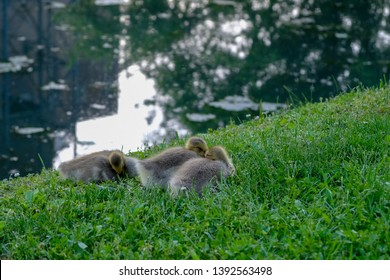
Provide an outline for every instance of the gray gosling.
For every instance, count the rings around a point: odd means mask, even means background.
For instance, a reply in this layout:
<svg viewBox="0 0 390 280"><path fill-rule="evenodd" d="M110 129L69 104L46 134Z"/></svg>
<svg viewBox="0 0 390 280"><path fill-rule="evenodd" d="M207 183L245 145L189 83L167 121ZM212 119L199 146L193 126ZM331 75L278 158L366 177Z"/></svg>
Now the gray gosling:
<svg viewBox="0 0 390 280"><path fill-rule="evenodd" d="M150 158L141 160L131 157L125 156L122 152L117 150L113 151L102 151L82 156L60 164L58 170L63 178L69 178L75 181L82 181L87 183L92 182L98 182L110 180L115 180L122 177L131 177L140 176L141 182L144 187L161 186L165 188L168 186L169 179L179 166L189 159L204 157L208 149L207 144L201 137L192 137L187 140L185 147L176 147L168 149Z"/></svg>
<svg viewBox="0 0 390 280"><path fill-rule="evenodd" d="M140 176L141 182L144 187L150 187L159 186L167 189L169 181L172 176L181 165L189 160L204 157L208 148L207 143L201 137L192 137L187 140L184 148L182 147L178 147L170 148L150 158L137 161L135 166L138 174Z"/></svg>
<svg viewBox="0 0 390 280"><path fill-rule="evenodd" d="M95 182L100 182L110 180L116 180L127 175L136 176L136 173L134 167L134 159L129 159L125 158L122 152L114 150L116 151L101 151L82 156L66 162L61 163L58 168L58 170L61 176L66 179L68 178L74 181L81 181L86 183ZM127 162L133 163L131 165Z"/></svg>
<svg viewBox="0 0 390 280"><path fill-rule="evenodd" d="M202 196L203 188L208 184L214 180L218 180L235 174L235 169L232 162L224 148L220 146L214 146L207 151L204 158L194 158L184 163L173 175L169 182L169 191L173 197L177 197L181 191L185 191L193 189L197 192L199 196Z"/></svg>

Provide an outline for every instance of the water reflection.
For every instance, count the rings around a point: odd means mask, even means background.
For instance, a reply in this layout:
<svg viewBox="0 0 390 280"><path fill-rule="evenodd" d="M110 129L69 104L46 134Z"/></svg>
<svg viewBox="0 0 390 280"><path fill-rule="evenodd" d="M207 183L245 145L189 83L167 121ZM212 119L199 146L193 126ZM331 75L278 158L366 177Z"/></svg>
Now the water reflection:
<svg viewBox="0 0 390 280"><path fill-rule="evenodd" d="M55 168L63 161L71 159L76 155L85 154L106 149L120 149L124 151L135 151L144 147L155 143L157 139L161 139L167 132L163 130L159 130L163 117L162 109L158 105L148 106L143 103L146 98L154 98L155 93L154 82L143 75L135 65L119 74L118 85L118 108L116 113L110 116L101 117L83 121L77 122L75 129L75 139L66 141L69 146L58 151L58 155L54 161ZM103 109L105 105L95 104L89 105L99 109ZM186 133L185 129L179 130L181 135ZM160 137L156 137L157 130Z"/></svg>
<svg viewBox="0 0 390 280"><path fill-rule="evenodd" d="M37 171L44 165L50 167L77 155L101 149L118 148L125 151L134 150L148 144L189 132L196 133L223 126L230 122L256 116L262 112L283 109L290 100L305 100L316 101L324 97L330 97L361 83L367 86L376 85L380 79L389 74L390 57L390 1L321 1L301 0L288 2L280 0L268 1L190 1L178 0L156 1L149 0L131 1L120 0L2 1L2 31L0 71L1 79L1 139L0 176L4 178L11 172L24 174Z"/></svg>

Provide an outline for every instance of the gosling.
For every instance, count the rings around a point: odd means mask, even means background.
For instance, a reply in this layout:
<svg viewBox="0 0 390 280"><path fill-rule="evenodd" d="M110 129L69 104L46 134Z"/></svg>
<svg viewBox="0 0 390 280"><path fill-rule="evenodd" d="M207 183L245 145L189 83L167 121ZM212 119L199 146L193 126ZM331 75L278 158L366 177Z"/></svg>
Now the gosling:
<svg viewBox="0 0 390 280"><path fill-rule="evenodd" d="M207 151L204 158L194 158L182 164L173 175L169 181L169 191L173 197L177 197L181 191L185 191L193 189L201 196L205 186L216 180L219 180L235 174L235 168L225 149L220 146L214 146Z"/></svg>
<svg viewBox="0 0 390 280"><path fill-rule="evenodd" d="M134 168L134 159L130 158L125 158L121 151L109 151L105 150L82 156L66 162L61 163L58 168L58 170L61 176L66 179L68 178L74 181L81 181L86 183L95 182L101 182L111 180L116 180L121 177L128 176L136 177L136 172Z"/></svg>
<svg viewBox="0 0 390 280"><path fill-rule="evenodd" d="M150 158L142 160L138 160L136 163L136 168L137 172L140 177L142 185L145 187L150 187L159 186L164 188L168 187L169 180L179 167L184 163L190 160L204 157L208 148L207 144L204 139L197 137L190 137L184 147L176 147L168 149Z"/></svg>

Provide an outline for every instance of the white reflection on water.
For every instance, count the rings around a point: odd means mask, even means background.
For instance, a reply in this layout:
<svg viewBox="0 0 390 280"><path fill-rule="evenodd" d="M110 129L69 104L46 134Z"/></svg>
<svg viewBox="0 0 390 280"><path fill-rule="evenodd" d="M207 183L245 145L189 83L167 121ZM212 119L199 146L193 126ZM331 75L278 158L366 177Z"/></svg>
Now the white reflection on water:
<svg viewBox="0 0 390 280"><path fill-rule="evenodd" d="M151 144L153 140L152 135L157 131L161 135L160 126L163 119L163 113L161 108L157 105L144 105L144 100L153 98L156 93L154 87L154 81L145 77L136 66L131 66L127 70L120 73L119 77L118 112L114 115L78 122L76 125L76 141L70 141L67 147L58 151L57 156L53 161L53 165L56 169L61 162L74 158L74 154L81 155L90 153L106 149L119 149L126 152L144 148L144 143ZM63 135L57 142L64 141ZM153 119L149 120L151 115L153 115Z"/></svg>
<svg viewBox="0 0 390 280"><path fill-rule="evenodd" d="M125 4L129 2L129 0L95 0L95 4L98 5L103 6L114 5L118 5Z"/></svg>

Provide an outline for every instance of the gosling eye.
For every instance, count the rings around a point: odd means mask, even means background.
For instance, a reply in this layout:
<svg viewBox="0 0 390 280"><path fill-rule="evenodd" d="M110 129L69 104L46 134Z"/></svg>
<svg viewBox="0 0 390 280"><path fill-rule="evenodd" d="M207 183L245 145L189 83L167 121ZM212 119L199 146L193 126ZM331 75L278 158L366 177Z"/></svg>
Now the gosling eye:
<svg viewBox="0 0 390 280"><path fill-rule="evenodd" d="M205 157L211 160L215 160L215 159L211 153L206 153Z"/></svg>

